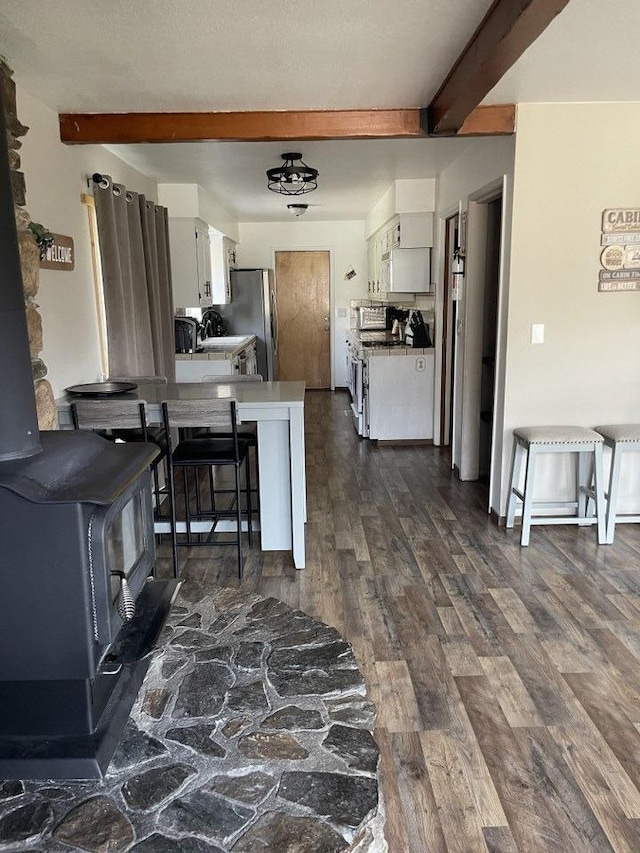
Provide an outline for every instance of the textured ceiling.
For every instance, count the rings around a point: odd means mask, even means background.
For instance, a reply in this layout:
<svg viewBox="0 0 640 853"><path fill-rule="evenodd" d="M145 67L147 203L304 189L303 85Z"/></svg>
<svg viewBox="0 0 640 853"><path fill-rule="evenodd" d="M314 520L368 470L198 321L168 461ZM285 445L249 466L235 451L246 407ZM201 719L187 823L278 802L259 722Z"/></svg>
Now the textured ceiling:
<svg viewBox="0 0 640 853"><path fill-rule="evenodd" d="M26 88L60 111L251 110L380 108L426 106L490 6L489 0L265 0L75 0L0 0L0 49Z"/></svg>
<svg viewBox="0 0 640 853"><path fill-rule="evenodd" d="M564 10L541 35L502 79L485 100L492 103L543 102L640 101L640 67L638 57L638 41L640 37L640 0L571 0Z"/></svg>
<svg viewBox="0 0 640 853"><path fill-rule="evenodd" d="M491 4L489 0L181 0L0 0L0 51L14 69L18 83L55 110L97 112L130 111L335 109L414 107L427 105ZM382 140L302 143L226 143L111 147L119 156L158 181L199 183L245 221L286 217L286 200L266 191L264 169L277 164L283 150L299 150L320 172L319 189L303 198L311 205L307 219L340 219L364 215L395 178L433 177L467 146L493 143L456 140ZM640 0L573 0L489 94L487 102L640 100L640 79L635 72L640 21Z"/></svg>

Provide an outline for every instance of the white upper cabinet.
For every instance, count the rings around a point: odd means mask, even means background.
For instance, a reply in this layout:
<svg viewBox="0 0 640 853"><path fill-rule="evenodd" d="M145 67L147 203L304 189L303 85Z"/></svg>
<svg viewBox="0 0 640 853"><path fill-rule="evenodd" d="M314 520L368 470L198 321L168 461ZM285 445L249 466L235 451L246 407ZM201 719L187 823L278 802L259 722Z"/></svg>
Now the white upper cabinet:
<svg viewBox="0 0 640 853"><path fill-rule="evenodd" d="M210 307L213 303L211 260L211 249L209 235L209 225L198 218L173 218L169 217L169 230L174 310L195 307Z"/></svg>
<svg viewBox="0 0 640 853"><path fill-rule="evenodd" d="M232 298L230 278L230 270L236 269L236 243L231 239L212 229L211 234L212 265L212 292L214 305L221 305L230 303Z"/></svg>
<svg viewBox="0 0 640 853"><path fill-rule="evenodd" d="M428 249L433 246L433 213L398 213L368 239L368 293L372 298L387 299L390 292L398 293L398 288L393 286L388 264L388 254L395 249ZM430 272L428 261L425 271L426 279L422 274L411 278L413 289L401 292L409 294L428 291Z"/></svg>

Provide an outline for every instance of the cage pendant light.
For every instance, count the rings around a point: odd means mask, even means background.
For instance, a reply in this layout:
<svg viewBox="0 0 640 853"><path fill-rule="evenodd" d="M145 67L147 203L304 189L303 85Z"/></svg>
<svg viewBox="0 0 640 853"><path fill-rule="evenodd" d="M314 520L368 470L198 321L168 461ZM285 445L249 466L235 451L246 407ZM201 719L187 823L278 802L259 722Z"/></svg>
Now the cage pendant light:
<svg viewBox="0 0 640 853"><path fill-rule="evenodd" d="M267 170L266 174L268 179L268 189L281 194L292 195L299 195L310 192L317 188L318 170L308 166L302 161L301 153L283 153L281 158L285 161L283 165ZM300 161L296 166L295 161Z"/></svg>

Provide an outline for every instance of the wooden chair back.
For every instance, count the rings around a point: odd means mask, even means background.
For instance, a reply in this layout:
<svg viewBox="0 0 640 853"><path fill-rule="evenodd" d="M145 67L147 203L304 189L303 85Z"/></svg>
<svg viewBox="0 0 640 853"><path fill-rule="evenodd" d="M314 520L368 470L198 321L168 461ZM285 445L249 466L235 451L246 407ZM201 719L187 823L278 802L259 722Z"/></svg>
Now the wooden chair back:
<svg viewBox="0 0 640 853"><path fill-rule="evenodd" d="M162 402L163 415L166 429L174 428L205 427L222 427L235 433L237 424L236 401L233 397L214 400L171 400Z"/></svg>
<svg viewBox="0 0 640 853"><path fill-rule="evenodd" d="M115 429L141 429L146 433L146 401L135 399L109 398L107 399L88 399L75 401L70 404L72 418L74 429L90 429L94 430Z"/></svg>

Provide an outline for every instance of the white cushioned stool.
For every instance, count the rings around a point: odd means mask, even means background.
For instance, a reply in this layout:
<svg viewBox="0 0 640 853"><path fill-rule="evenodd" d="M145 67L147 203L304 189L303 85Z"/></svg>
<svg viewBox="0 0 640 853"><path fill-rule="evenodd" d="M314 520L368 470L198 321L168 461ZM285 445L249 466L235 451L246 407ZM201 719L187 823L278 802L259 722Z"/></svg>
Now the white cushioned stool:
<svg viewBox="0 0 640 853"><path fill-rule="evenodd" d="M537 426L515 428L506 524L507 528L513 528L515 519L516 497L523 502L521 545L528 546L531 524L597 524L598 543L603 544L605 540L605 522L606 510L603 475L603 451L604 437L595 431L581 426ZM576 474L576 499L572 501L533 501L537 456L542 453L575 453L577 457ZM575 515L558 514L552 515L534 514L534 509L564 509L574 507ZM593 496L595 500L595 516L587 516L587 497L590 490L591 468L593 472ZM518 489L525 457L526 461L525 485L522 492Z"/></svg>
<svg viewBox="0 0 640 853"><path fill-rule="evenodd" d="M606 543L613 543L616 522L640 522L640 515L629 515L617 516L618 493L622 453L626 451L640 451L640 424L623 424L621 425L605 425L595 427L596 432L603 436L605 445L611 448L612 452L608 491L607 496L606 527Z"/></svg>

